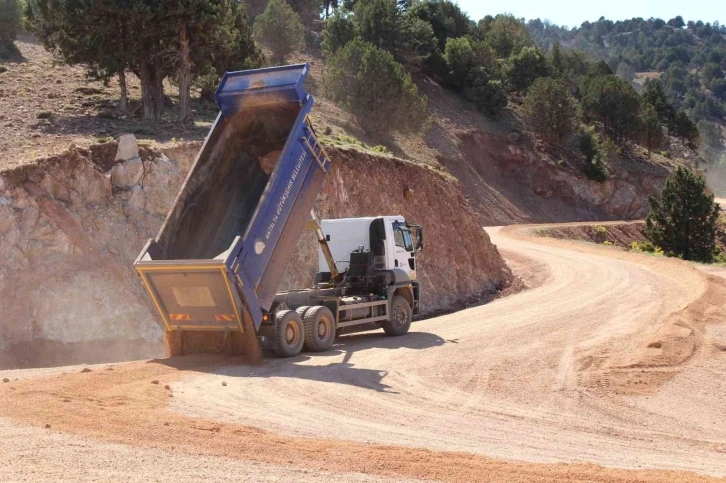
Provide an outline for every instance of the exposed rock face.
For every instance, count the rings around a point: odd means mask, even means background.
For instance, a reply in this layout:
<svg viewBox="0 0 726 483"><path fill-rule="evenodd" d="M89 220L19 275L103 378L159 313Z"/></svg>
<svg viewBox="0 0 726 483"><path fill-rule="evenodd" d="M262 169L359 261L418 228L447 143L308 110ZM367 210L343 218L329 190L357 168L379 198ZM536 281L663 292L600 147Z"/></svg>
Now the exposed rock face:
<svg viewBox="0 0 726 483"><path fill-rule="evenodd" d="M473 199L474 206L485 224L496 225L520 222L544 222L598 220L623 220L643 218L649 210L648 195L659 192L669 173L668 168L661 165L621 161L611 166L611 178L602 183L590 180L582 173L573 169L559 166L551 160L544 159L521 144L512 144L493 134L470 130L459 135L461 158L456 160L441 160L463 184L465 193Z"/></svg>
<svg viewBox="0 0 726 483"><path fill-rule="evenodd" d="M114 157L115 143L96 146L90 151L73 148L68 153L0 174L0 368L151 357L163 354L162 335L156 312L131 265L147 240L157 234L200 145L192 143L166 151L169 156L141 147L141 156L135 160L133 149ZM447 309L502 286L512 277L461 193L458 185L427 169L409 163L350 152L331 152L336 166L326 182L318 203L322 216L329 217L401 214L426 226L426 247L421 259L424 310ZM310 232L300 244L285 281L288 287L309 287L317 264L317 245ZM130 170L129 162L139 161L142 170ZM119 173L124 169L133 173L119 182Z"/></svg>
<svg viewBox="0 0 726 483"><path fill-rule="evenodd" d="M129 178L126 189L111 184L111 176L91 160L91 153L81 149L72 149L63 155L40 161L36 164L0 174L0 297L3 309L0 315L0 366L34 365L52 362L63 363L161 355L161 331L131 265L143 243L155 235L182 180L182 174L173 162L160 153L144 161L139 158L122 163L137 162L146 176ZM67 357L59 360L54 352L65 351ZM64 345L73 344L72 352Z"/></svg>

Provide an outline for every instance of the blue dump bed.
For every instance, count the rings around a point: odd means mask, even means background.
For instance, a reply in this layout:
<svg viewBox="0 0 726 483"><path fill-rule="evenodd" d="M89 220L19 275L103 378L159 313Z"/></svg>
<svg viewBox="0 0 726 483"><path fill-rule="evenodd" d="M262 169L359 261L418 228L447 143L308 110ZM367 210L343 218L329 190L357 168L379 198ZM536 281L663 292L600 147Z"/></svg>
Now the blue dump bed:
<svg viewBox="0 0 726 483"><path fill-rule="evenodd" d="M243 318L248 314L257 330L262 320L262 311L269 309L331 164L318 142L308 118L314 99L302 88L308 69L307 64L226 73L216 93L220 113L206 140L157 237L149 241L134 264L166 325L167 330L244 330Z"/></svg>

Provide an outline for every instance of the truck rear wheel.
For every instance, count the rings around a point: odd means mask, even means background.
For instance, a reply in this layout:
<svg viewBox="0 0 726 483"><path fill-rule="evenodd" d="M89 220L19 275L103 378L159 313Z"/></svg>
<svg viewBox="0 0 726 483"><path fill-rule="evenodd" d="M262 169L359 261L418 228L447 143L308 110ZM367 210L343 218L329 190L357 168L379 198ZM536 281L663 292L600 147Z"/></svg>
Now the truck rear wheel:
<svg viewBox="0 0 726 483"><path fill-rule="evenodd" d="M334 342L336 335L335 319L332 313L327 307L321 306L314 306L307 311L304 318L305 334L305 339L304 346L308 351L317 352L322 352L331 348Z"/></svg>
<svg viewBox="0 0 726 483"><path fill-rule="evenodd" d="M300 317L296 311L284 310L276 313L277 326L276 330L277 348L273 351L277 357L292 357L297 355L301 352L304 342L304 326Z"/></svg>
<svg viewBox="0 0 726 483"><path fill-rule="evenodd" d="M392 300L391 305L390 319L382 323L382 327L387 335L392 336L401 336L406 334L410 327L412 320L412 309L407 299L399 295L395 295Z"/></svg>
<svg viewBox="0 0 726 483"><path fill-rule="evenodd" d="M302 306L295 309L296 313L300 316L301 320L303 320L304 321L307 311L311 309L313 307L309 306Z"/></svg>

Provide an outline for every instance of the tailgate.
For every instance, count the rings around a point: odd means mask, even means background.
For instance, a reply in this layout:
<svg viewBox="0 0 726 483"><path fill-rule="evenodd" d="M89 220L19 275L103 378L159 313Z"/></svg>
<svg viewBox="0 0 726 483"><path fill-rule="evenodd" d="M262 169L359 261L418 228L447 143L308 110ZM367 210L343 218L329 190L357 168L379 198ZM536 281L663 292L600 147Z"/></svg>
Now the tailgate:
<svg viewBox="0 0 726 483"><path fill-rule="evenodd" d="M178 260L176 261L136 261L135 267L161 316L165 323L167 330L219 330L224 329L244 331L240 315L240 301L224 262L213 260Z"/></svg>

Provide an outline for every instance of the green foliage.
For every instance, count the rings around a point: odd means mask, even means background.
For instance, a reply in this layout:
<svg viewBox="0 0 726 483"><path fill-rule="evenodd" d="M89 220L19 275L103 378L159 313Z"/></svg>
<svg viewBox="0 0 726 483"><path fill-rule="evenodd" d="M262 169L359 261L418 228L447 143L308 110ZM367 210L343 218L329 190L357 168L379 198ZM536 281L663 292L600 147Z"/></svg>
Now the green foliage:
<svg viewBox="0 0 726 483"><path fill-rule="evenodd" d="M339 103L358 118L365 129L371 132L385 132L392 129L401 130L419 130L427 118L427 99L419 95L417 88L401 64L397 63L391 54L368 43L356 38L329 57L324 78L324 91L327 96Z"/></svg>
<svg viewBox="0 0 726 483"><path fill-rule="evenodd" d="M50 111L39 111L36 116L38 120L39 119L49 119L53 117L53 113Z"/></svg>
<svg viewBox="0 0 726 483"><path fill-rule="evenodd" d="M720 100L726 102L726 79L716 79L711 82L711 90L714 96Z"/></svg>
<svg viewBox="0 0 726 483"><path fill-rule="evenodd" d="M524 111L529 127L550 143L563 141L571 135L574 130L577 120L578 105L576 100L570 93L568 85L563 80L543 77L536 80L528 90L524 103Z"/></svg>
<svg viewBox="0 0 726 483"><path fill-rule="evenodd" d="M474 52L469 40L465 37L460 38L449 38L446 43L444 58L449 68L449 73L447 77L447 82L458 88L462 88L469 73L473 67L474 61Z"/></svg>
<svg viewBox="0 0 726 483"><path fill-rule="evenodd" d="M724 79L724 73L721 67L718 63L710 62L705 64L699 74L705 86L710 86L712 81L718 79Z"/></svg>
<svg viewBox="0 0 726 483"><path fill-rule="evenodd" d="M642 98L645 103L651 105L655 110L658 116L659 122L667 126L672 126L676 116L676 111L668 100L665 92L660 81L656 79L653 80L647 79L644 85L644 89L642 94Z"/></svg>
<svg viewBox="0 0 726 483"><path fill-rule="evenodd" d="M405 15L401 24L401 45L399 49L398 55L405 63L417 66L428 63L433 59L440 57L440 53L432 25L421 19L412 15Z"/></svg>
<svg viewBox="0 0 726 483"><path fill-rule="evenodd" d="M499 117L507 105L508 101L505 91L500 80L492 79L484 68L477 67L470 72L465 81L464 96L470 102L480 111L489 117L494 118Z"/></svg>
<svg viewBox="0 0 726 483"><path fill-rule="evenodd" d="M699 137L699 133L696 124L692 121L684 110L680 110L676 115L671 130L673 135L682 139L683 139L690 148L695 149L698 143Z"/></svg>
<svg viewBox="0 0 726 483"><path fill-rule="evenodd" d="M602 77L590 77L585 84L585 90L582 103L586 114L592 118L601 122L607 134L617 140L621 140L636 132L640 107L640 98L631 85L614 75L609 75Z"/></svg>
<svg viewBox="0 0 726 483"><path fill-rule="evenodd" d="M608 232L607 228L605 226L599 225L595 227L595 232L598 234L607 234Z"/></svg>
<svg viewBox="0 0 726 483"><path fill-rule="evenodd" d="M292 53L303 48L305 44L305 29L297 14L285 0L270 0L264 12L255 19L254 28L254 36L256 40L271 49L274 62L281 62Z"/></svg>
<svg viewBox="0 0 726 483"><path fill-rule="evenodd" d="M712 262L715 245L716 224L719 213L719 207L714 201L714 195L707 192L705 180L687 168L680 166L668 179L661 193L660 202L654 196L650 197L651 210L646 219L646 237L656 246L660 247L669 256L676 256L684 259L705 262Z"/></svg>
<svg viewBox="0 0 726 483"><path fill-rule="evenodd" d="M648 253L659 256L663 256L664 254L663 250L659 247L654 245L650 240L646 240L644 241L632 241L630 245L630 251L637 253Z"/></svg>
<svg viewBox="0 0 726 483"><path fill-rule="evenodd" d="M324 28L321 35L321 46L324 53L327 56L334 54L337 50L345 45L355 37L355 26L353 21L350 17L349 12L343 8L338 8L333 15L326 20Z"/></svg>
<svg viewBox="0 0 726 483"><path fill-rule="evenodd" d="M10 49L16 39L17 33L21 26L21 11L20 2L17 0L0 0L0 45L5 47L7 51Z"/></svg>
<svg viewBox="0 0 726 483"><path fill-rule="evenodd" d="M469 20L467 16L456 3L446 0L428 0L415 3L415 5L409 9L406 15L418 18L430 24L438 43L438 48L443 51L449 38L458 38L466 36L470 30Z"/></svg>
<svg viewBox="0 0 726 483"><path fill-rule="evenodd" d="M497 15L485 28L484 37L487 42L494 50L500 58L509 58L511 54L517 55L525 47L533 46L534 44L524 23L520 20L511 15Z"/></svg>
<svg viewBox="0 0 726 483"><path fill-rule="evenodd" d="M589 127L581 131L577 139L577 147L584 156L586 161L585 172L589 179L599 182L605 182L608 177L607 160L606 145L604 150L603 142L599 138L594 127Z"/></svg>
<svg viewBox="0 0 726 483"><path fill-rule="evenodd" d="M366 0L355 3L353 19L358 36L364 41L368 42L379 48L393 52L398 44L400 13L397 7L396 0Z"/></svg>
<svg viewBox="0 0 726 483"><path fill-rule="evenodd" d="M635 72L628 62L622 61L618 66L616 71L616 75L622 79L627 82L631 82L635 77Z"/></svg>
<svg viewBox="0 0 726 483"><path fill-rule="evenodd" d="M537 78L544 77L549 75L549 66L545 57L539 49L535 47L524 47L516 54L512 54L509 59L509 66L507 70L507 77L510 84L513 88L519 91L525 91Z"/></svg>
<svg viewBox="0 0 726 483"><path fill-rule="evenodd" d="M649 104L645 104L641 110L639 121L641 138L648 150L648 156L650 157L652 150L660 147L665 142L665 136L662 129L658 114L655 108Z"/></svg>

